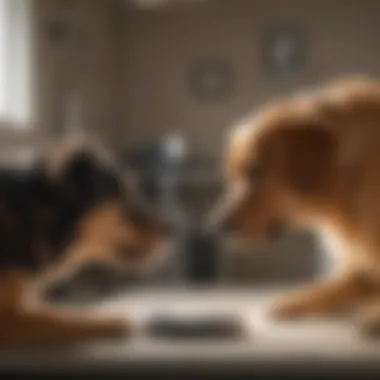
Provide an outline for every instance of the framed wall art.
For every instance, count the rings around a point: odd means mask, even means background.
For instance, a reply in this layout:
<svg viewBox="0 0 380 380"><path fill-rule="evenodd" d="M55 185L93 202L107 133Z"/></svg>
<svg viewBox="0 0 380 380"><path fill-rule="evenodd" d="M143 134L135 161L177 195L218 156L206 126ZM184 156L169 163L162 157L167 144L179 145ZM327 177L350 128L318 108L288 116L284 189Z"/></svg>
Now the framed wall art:
<svg viewBox="0 0 380 380"><path fill-rule="evenodd" d="M291 26L280 26L267 29L263 34L262 43L262 62L264 72L270 76L281 77L294 75L298 73L305 67L307 59L306 43L306 39L305 35L300 28Z"/></svg>
<svg viewBox="0 0 380 380"><path fill-rule="evenodd" d="M228 98L232 92L233 82L233 72L232 65L227 60L216 58L211 58L205 59L196 62L190 70L189 77L189 85L192 96L199 101L219 101Z"/></svg>

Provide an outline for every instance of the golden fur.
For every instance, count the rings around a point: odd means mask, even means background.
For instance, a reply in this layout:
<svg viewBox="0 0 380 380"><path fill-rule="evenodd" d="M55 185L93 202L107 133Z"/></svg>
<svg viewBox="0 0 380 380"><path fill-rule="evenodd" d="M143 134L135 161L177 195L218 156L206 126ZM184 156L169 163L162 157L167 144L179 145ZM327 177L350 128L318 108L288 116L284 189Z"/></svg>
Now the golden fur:
<svg viewBox="0 0 380 380"><path fill-rule="evenodd" d="M272 315L278 317L296 317L322 315L345 311L366 310L358 314L363 327L370 331L380 331L380 296L380 82L372 78L358 76L344 78L284 99L273 102L234 127L228 138L226 165L229 182L226 200L235 193L234 200L221 218L229 231L256 241L267 240L272 225L305 225L335 238L338 243L335 247L340 257L339 264L332 277L307 287L276 302L272 310Z"/></svg>

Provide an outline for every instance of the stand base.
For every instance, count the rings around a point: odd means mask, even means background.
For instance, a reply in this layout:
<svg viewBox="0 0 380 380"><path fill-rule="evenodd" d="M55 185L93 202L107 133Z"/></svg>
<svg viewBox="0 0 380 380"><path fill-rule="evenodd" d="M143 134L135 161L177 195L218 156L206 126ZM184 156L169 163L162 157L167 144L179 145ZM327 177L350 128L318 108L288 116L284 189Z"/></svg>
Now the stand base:
<svg viewBox="0 0 380 380"><path fill-rule="evenodd" d="M166 314L153 316L148 323L147 328L147 332L150 336L161 339L192 340L227 339L227 340L244 338L245 336L243 323L236 316L226 315L209 315L205 314L199 315L174 315Z"/></svg>

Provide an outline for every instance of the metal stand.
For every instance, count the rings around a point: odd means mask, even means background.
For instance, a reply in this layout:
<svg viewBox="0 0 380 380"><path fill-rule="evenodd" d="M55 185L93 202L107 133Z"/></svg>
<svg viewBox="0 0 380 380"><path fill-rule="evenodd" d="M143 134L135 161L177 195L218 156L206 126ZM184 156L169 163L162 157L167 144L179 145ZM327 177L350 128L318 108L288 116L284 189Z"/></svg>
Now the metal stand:
<svg viewBox="0 0 380 380"><path fill-rule="evenodd" d="M183 184L186 174L183 166L187 150L184 142L181 136L173 136L167 140L164 146L164 164L162 168L161 179L162 209L165 214L177 228L178 236L174 253L176 264L177 279L180 283L193 286L198 285L215 285L220 276L220 268L222 258L220 240L216 234L212 233L205 228L200 221L194 220L190 212L180 199L180 190Z"/></svg>

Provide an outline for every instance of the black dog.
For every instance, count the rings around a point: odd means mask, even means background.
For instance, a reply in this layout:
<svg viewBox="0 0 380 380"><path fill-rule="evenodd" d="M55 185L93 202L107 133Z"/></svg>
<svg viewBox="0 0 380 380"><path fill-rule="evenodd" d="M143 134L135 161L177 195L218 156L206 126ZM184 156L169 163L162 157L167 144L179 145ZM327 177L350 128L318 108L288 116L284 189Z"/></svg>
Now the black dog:
<svg viewBox="0 0 380 380"><path fill-rule="evenodd" d="M152 262L157 246L164 236L163 225L138 198L136 192L124 179L111 162L106 160L94 147L73 143L62 143L46 155L42 155L32 167L21 169L4 168L0 171L0 346L6 348L53 344L68 344L98 338L120 337L131 331L125 317L115 320L87 318L67 314L55 308L49 308L41 302L28 302L28 296L59 286L80 271L97 273L96 268L107 266L114 269L136 271L144 268Z"/></svg>

